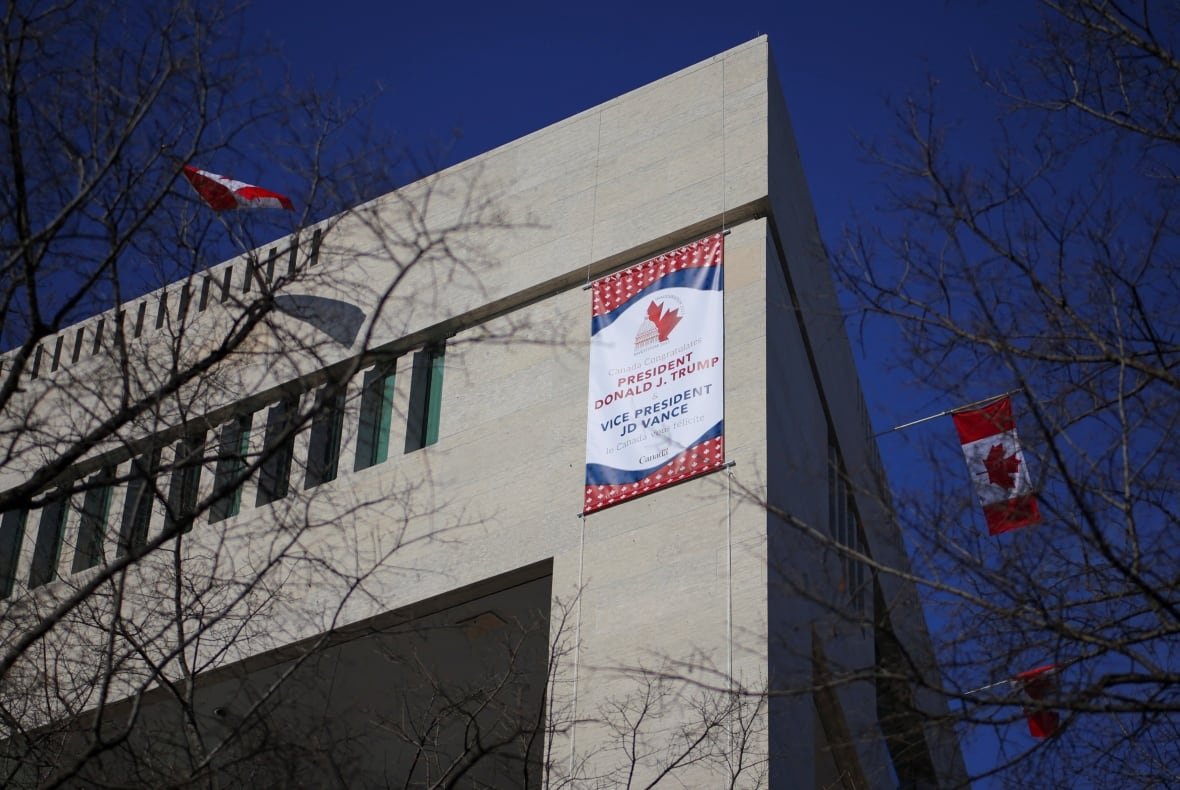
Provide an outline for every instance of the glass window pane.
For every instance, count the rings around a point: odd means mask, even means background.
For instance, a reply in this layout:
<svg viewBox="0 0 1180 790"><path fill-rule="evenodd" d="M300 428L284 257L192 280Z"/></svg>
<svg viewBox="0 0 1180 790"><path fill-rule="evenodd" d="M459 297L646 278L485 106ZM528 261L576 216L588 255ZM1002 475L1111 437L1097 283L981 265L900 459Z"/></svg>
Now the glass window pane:
<svg viewBox="0 0 1180 790"><path fill-rule="evenodd" d="M27 511L22 509L5 512L0 519L0 599L7 599L12 593L23 536Z"/></svg>
<svg viewBox="0 0 1180 790"><path fill-rule="evenodd" d="M829 444L828 451L828 467L827 472L828 494L828 511L829 531L832 536L837 536L837 486L838 462L835 447Z"/></svg>
<svg viewBox="0 0 1180 790"><path fill-rule="evenodd" d="M441 400L444 352L442 346L430 346L415 354L413 359L405 452L412 452L437 442L439 429L439 415Z"/></svg>
<svg viewBox="0 0 1180 790"><path fill-rule="evenodd" d="M96 566L105 560L103 545L105 538L115 475L115 468L109 466L88 479L80 516L78 542L76 547L72 569L74 573Z"/></svg>
<svg viewBox="0 0 1180 790"><path fill-rule="evenodd" d="M209 521L214 523L237 514L240 510L242 486L245 480L240 478L245 469L251 429L252 415L244 415L223 426L219 438L217 459L214 478L214 491L220 496L211 504Z"/></svg>
<svg viewBox="0 0 1180 790"><path fill-rule="evenodd" d="M137 457L132 461L118 544L116 552L118 557L124 555L128 550L141 548L146 542L155 494L155 479L158 468L160 452L158 448Z"/></svg>
<svg viewBox="0 0 1180 790"><path fill-rule="evenodd" d="M395 361L391 361L378 365L365 373L361 396L359 426L354 470L358 471L383 462L388 459L389 435L391 430Z"/></svg>
<svg viewBox="0 0 1180 790"><path fill-rule="evenodd" d="M183 439L175 445L165 521L165 528L170 529L180 523L180 533L188 533L192 528L192 517L195 511L199 494L200 479L204 458L205 434Z"/></svg>
<svg viewBox="0 0 1180 790"><path fill-rule="evenodd" d="M36 588L57 578L57 569L66 518L69 511L69 501L67 496L58 494L44 505L41 511L37 535L29 578L29 589Z"/></svg>
<svg viewBox="0 0 1180 790"><path fill-rule="evenodd" d="M256 506L262 506L283 498L288 494L290 470L293 453L295 433L292 429L298 413L298 398L289 398L276 404L269 409L268 413L262 460L260 466Z"/></svg>
<svg viewBox="0 0 1180 790"><path fill-rule="evenodd" d="M310 488L335 479L337 475L341 437L344 414L345 392L342 384L330 383L319 390L316 396L315 408L310 435L305 483L304 488Z"/></svg>

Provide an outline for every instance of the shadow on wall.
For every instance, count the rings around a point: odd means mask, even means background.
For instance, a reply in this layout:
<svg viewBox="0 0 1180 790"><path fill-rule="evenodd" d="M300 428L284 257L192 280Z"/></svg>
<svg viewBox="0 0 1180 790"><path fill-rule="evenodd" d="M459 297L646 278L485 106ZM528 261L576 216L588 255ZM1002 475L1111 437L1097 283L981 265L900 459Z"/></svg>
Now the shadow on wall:
<svg viewBox="0 0 1180 790"><path fill-rule="evenodd" d="M310 295L280 294L275 297L275 306L283 313L312 325L346 347L351 347L356 338L365 319L365 312L353 304L339 300Z"/></svg>

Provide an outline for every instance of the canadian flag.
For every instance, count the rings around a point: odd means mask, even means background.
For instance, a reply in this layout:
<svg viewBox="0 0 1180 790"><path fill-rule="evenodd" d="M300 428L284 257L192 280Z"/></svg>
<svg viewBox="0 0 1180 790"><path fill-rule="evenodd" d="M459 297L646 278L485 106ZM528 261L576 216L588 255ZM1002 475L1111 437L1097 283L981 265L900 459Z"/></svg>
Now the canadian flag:
<svg viewBox="0 0 1180 790"><path fill-rule="evenodd" d="M1056 690L1056 675L1059 668L1054 663L1018 673L1014 678L1017 683L1021 685L1026 696L1030 699L1039 702L1050 696ZM1024 711L1027 721L1030 734L1036 738L1045 738L1057 731L1060 721L1060 717L1057 711L1046 708L1032 708L1026 707Z"/></svg>
<svg viewBox="0 0 1180 790"><path fill-rule="evenodd" d="M196 168L190 165L183 165L183 174L204 201L215 211L222 211L240 208L282 208L293 211L292 201L287 197L272 191Z"/></svg>
<svg viewBox="0 0 1180 790"><path fill-rule="evenodd" d="M978 409L953 413L954 422L958 432L971 478L986 517L989 534L994 535L1038 523L1041 519L1013 420L1010 397L1005 397Z"/></svg>

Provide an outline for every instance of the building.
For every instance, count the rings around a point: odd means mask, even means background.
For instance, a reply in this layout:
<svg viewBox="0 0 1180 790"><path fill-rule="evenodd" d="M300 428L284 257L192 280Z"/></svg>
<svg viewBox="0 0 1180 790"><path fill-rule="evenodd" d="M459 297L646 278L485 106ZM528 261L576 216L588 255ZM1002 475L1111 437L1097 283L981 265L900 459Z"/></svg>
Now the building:
<svg viewBox="0 0 1180 790"><path fill-rule="evenodd" d="M7 674L8 696L53 687L7 743L8 776L15 783L84 759L77 776L103 772L146 784L207 771L292 785L458 782L460 786L612 786L664 776L687 786L862 787L933 786L963 774L955 740L916 711L937 711L920 684L842 680L847 673L914 660L932 684L937 678L916 593L892 576L876 576L857 554L904 568L904 547L879 492L880 467L822 244L765 37L758 39L57 334L35 352L12 425L24 424L1 480L6 491L40 480L36 506L4 512L0 535L7 645L52 618ZM724 467L584 516L590 281L713 234L724 234ZM114 411L124 415L117 431L72 456L68 449Z"/></svg>

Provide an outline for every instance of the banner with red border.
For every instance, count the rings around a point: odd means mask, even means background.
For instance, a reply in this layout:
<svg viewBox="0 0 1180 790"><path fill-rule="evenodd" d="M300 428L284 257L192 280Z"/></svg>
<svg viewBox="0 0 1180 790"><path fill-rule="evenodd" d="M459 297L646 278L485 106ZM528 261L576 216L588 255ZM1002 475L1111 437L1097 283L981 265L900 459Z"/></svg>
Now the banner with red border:
<svg viewBox="0 0 1180 790"><path fill-rule="evenodd" d="M724 465L724 410L723 387L724 335L723 290L723 234L718 233L596 281L593 285L584 513L590 513L717 469Z"/></svg>

